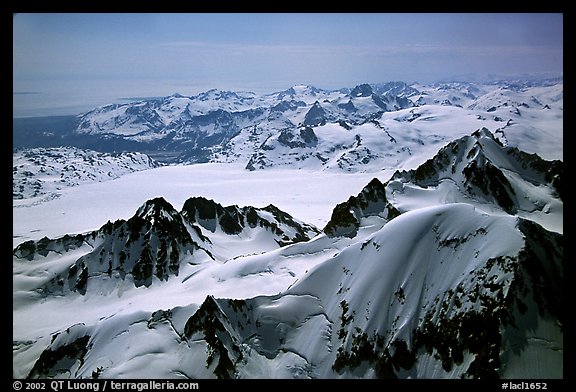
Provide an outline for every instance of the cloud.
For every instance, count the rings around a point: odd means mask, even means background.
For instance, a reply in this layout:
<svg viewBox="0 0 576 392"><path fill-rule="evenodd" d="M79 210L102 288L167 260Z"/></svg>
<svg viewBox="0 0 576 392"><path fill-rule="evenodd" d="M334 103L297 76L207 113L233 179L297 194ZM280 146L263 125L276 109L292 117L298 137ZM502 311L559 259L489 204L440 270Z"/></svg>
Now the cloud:
<svg viewBox="0 0 576 392"><path fill-rule="evenodd" d="M532 55L537 56L546 54L555 55L562 55L564 49L558 46L528 45L503 45L499 44L489 45L458 45L436 44L409 44L355 45L303 45L275 44L245 44L211 43L196 41L174 41L156 45L155 48L162 50L177 51L197 51L209 54L242 55L246 54L295 55L310 55L323 56L337 53L358 56L374 56L415 55L454 54L479 56L490 55Z"/></svg>

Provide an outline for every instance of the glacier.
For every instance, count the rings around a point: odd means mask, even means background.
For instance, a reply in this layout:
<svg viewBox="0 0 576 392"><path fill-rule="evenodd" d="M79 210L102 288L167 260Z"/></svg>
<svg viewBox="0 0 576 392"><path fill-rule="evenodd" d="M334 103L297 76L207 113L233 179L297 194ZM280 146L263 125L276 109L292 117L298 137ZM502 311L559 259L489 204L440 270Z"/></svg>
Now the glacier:
<svg viewBox="0 0 576 392"><path fill-rule="evenodd" d="M107 378L114 379L259 378L358 379L375 378L446 379L461 378L548 379L563 378L564 278L563 235L563 168L561 142L561 91L558 86L493 86L477 90L461 84L452 89L413 85L374 121L355 117L342 124L334 115L346 110L379 107L382 91L400 91L405 85L361 85L354 89L328 93L332 104L317 99L325 92L303 85L285 91L281 97L299 97L304 105L327 106L306 118L303 104L286 104L285 109L300 113L302 124L288 128L241 132L213 151L211 163L149 167L102 182L86 181L50 191L58 196L26 195L13 199L13 378ZM220 99L240 111L262 99L254 94L211 91L196 99L210 109ZM262 167L246 168L256 153ZM368 145L371 152L366 164L360 147ZM126 127L122 135L134 137ZM189 98L173 95L173 101Z"/></svg>

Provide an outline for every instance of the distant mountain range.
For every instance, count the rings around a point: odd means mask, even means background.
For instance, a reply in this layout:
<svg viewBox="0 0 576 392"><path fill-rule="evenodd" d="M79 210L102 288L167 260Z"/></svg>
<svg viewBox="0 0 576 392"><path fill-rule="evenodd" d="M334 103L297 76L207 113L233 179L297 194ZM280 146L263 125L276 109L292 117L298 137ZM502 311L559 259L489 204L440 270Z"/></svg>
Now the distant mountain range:
<svg viewBox="0 0 576 392"><path fill-rule="evenodd" d="M13 378L199 379L206 378L486 378L531 379L564 378L563 332L566 315L563 240L563 201L566 196L563 156L563 80L552 79L484 83L450 82L428 85L399 82L368 84L328 91L301 84L272 94L210 90L194 96L179 95L103 106L77 116L39 119L13 119L13 205L28 222L14 221L13 278ZM250 193L263 189L261 174L281 177L288 172L347 178L364 173L375 177L334 206L321 228L279 209L280 204L225 205L202 194L204 178L215 174L211 167L234 167L250 180ZM138 200L126 215L102 221L85 232L68 232L63 222L76 222L90 212L84 197L93 192L104 199L103 207L114 216L119 198ZM64 235L44 236L36 223L59 202L59 209L49 227ZM197 191L185 195L179 208L166 197L167 187ZM123 194L142 181L148 183L156 197ZM207 169L196 177L188 165L203 164ZM293 192L315 192L315 184ZM68 206L66 195L76 195L74 206ZM60 221L61 213L75 217Z"/></svg>
<svg viewBox="0 0 576 392"><path fill-rule="evenodd" d="M500 139L531 152L535 152L529 143L541 143L544 139L552 151L557 150L559 136L554 130L562 127L563 95L563 81L557 79L540 81L504 81L485 84L454 82L427 85L398 82L367 84L331 91L300 85L275 93L259 95L254 93L210 90L191 97L177 94L162 98L102 106L69 120L35 125L30 120L14 119L14 148L74 146L104 152L139 151L163 163L243 162L250 171L280 166L309 167L325 170L370 171L394 167L411 159L424 146L447 142L484 126L494 131Z"/></svg>
<svg viewBox="0 0 576 392"><path fill-rule="evenodd" d="M58 148L36 148L17 150L13 153L13 199L22 199L42 196L51 197L58 191L68 187L86 183L99 182L115 179L125 174L161 166L161 164L144 154L136 152L112 153L103 153L71 147L60 147Z"/></svg>

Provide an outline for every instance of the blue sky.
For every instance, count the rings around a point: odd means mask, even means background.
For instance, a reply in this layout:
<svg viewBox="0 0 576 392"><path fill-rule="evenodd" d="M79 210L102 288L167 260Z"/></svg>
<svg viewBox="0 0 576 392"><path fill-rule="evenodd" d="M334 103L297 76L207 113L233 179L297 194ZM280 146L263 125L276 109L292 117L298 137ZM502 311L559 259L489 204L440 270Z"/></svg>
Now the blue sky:
<svg viewBox="0 0 576 392"><path fill-rule="evenodd" d="M295 84L308 84L323 88L351 87L363 82L374 83L394 80L427 82L466 76L483 77L488 74L505 75L525 73L563 73L563 14L449 14L277 13L157 14L153 13L121 14L99 14L17 14L13 20L13 72L14 90L40 90L49 83L58 83L61 90L81 91L91 84L123 96L169 94L175 89L184 94L190 94L214 87L224 89L269 92L287 88Z"/></svg>

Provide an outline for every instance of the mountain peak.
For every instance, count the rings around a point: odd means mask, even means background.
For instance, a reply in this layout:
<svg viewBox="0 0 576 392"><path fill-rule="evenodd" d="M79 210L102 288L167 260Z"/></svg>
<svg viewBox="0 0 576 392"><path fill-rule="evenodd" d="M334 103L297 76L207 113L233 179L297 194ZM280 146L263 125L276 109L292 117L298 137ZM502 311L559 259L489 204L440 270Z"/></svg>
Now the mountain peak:
<svg viewBox="0 0 576 392"><path fill-rule="evenodd" d="M181 214L190 224L196 224L213 233L219 230L229 235L239 235L245 231L260 227L272 232L278 245L283 246L290 243L308 240L318 232L315 228L302 222L296 220L286 213L271 205L261 209L249 206L241 207L235 205L224 206L212 200L201 197L191 197L185 201Z"/></svg>
<svg viewBox="0 0 576 392"><path fill-rule="evenodd" d="M471 134L477 139L484 138L488 138L492 140L496 141L496 139L494 135L488 128L484 127L482 127Z"/></svg>
<svg viewBox="0 0 576 392"><path fill-rule="evenodd" d="M154 222L160 219L174 220L178 213L171 204L166 201L163 197L157 197L152 199L148 200L142 205L138 209L135 215L136 216L143 219L148 219Z"/></svg>
<svg viewBox="0 0 576 392"><path fill-rule="evenodd" d="M297 93L300 93L308 91L316 93L318 90L316 87L304 84L298 84L291 87L291 90Z"/></svg>
<svg viewBox="0 0 576 392"><path fill-rule="evenodd" d="M312 126L312 127L322 125L326 123L326 116L327 114L325 110L317 100L316 100L312 106L306 114L304 118L303 125Z"/></svg>
<svg viewBox="0 0 576 392"><path fill-rule="evenodd" d="M120 374L137 378L142 355L159 365L145 369L147 376L162 378L183 375L190 378L283 378L446 377L473 378L562 377L563 329L566 305L562 288L564 259L562 234L546 230L537 220L562 215L562 206L548 184L561 178L561 163L548 163L535 156L496 143L488 129L480 129L444 146L435 157L415 171L396 176L386 184L374 177L359 194L336 206L323 234L312 239L314 230L271 204L264 208L228 206L200 197L188 199L179 215L162 196L146 201L128 221L109 222L96 232L21 244L14 252L15 310L15 369L31 377L112 378ZM546 363L526 369L514 365L528 362L535 357L546 357ZM83 311L70 290L86 295L82 302L99 304ZM298 127L302 140L315 141L315 131ZM63 320L52 316L48 325L38 322L57 307ZM382 139L382 128L367 124ZM285 132L287 145L298 137Z"/></svg>
<svg viewBox="0 0 576 392"><path fill-rule="evenodd" d="M333 210L330 221L328 222L323 231L330 237L344 236L352 238L357 234L361 223L361 219L370 216L378 216L385 219L385 221L389 221L401 214L393 205L388 202L386 195L386 188L376 177L367 184L357 196L351 196L346 202L338 204Z"/></svg>
<svg viewBox="0 0 576 392"><path fill-rule="evenodd" d="M549 202L541 192L533 190L534 184L550 187L551 193L557 193L559 198L562 198L562 180L563 166L561 161L547 161L534 154L527 154L515 148L503 146L486 127L474 131L471 136L465 136L450 143L444 147L432 158L413 170L395 173L391 180L403 179L425 188L437 188L450 177L453 185L461 195L463 201L470 198L497 206L509 214L517 214L520 210L524 214L540 221L542 211ZM454 200L455 192L449 197ZM528 191L529 197L523 196Z"/></svg>
<svg viewBox="0 0 576 392"><path fill-rule="evenodd" d="M364 83L366 84L361 84L354 87L350 94L351 97L368 97L372 96L373 92L372 87L368 84Z"/></svg>
<svg viewBox="0 0 576 392"><path fill-rule="evenodd" d="M140 209L151 209L156 208L156 209L160 208L171 209L172 207L165 199L164 197L160 196L153 198L146 201L141 205Z"/></svg>

